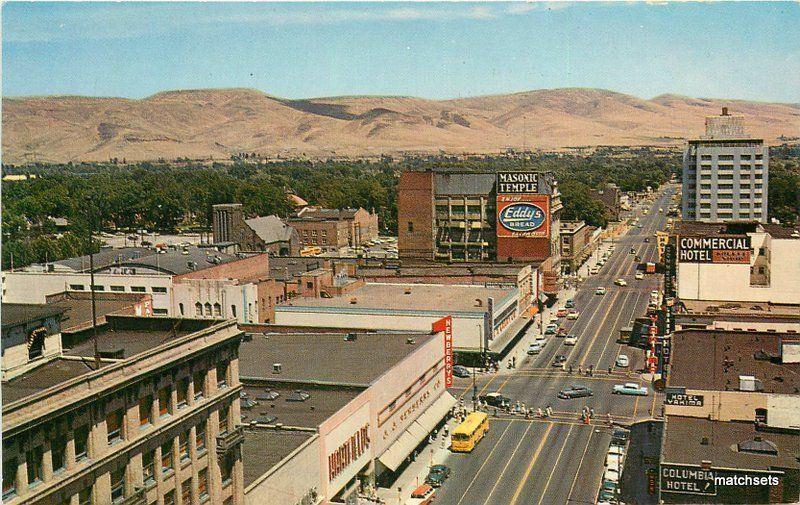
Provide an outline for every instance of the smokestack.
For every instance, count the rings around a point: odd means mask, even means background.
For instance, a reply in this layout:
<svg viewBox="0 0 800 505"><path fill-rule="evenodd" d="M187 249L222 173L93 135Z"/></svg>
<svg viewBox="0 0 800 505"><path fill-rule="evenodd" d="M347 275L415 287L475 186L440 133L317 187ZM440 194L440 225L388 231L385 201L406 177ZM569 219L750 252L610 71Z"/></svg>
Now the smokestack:
<svg viewBox="0 0 800 505"><path fill-rule="evenodd" d="M728 116L728 108L726 107L722 107L722 116Z"/></svg>

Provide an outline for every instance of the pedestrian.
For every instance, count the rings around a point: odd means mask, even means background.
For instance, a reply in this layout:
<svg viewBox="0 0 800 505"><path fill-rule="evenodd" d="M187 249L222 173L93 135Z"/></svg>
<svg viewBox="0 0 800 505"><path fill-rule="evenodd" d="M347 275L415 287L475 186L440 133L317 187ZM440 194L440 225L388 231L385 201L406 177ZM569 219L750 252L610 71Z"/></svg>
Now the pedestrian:
<svg viewBox="0 0 800 505"><path fill-rule="evenodd" d="M571 364L569 367L569 374L572 374L573 372L573 367Z"/></svg>
<svg viewBox="0 0 800 505"><path fill-rule="evenodd" d="M612 368L610 365L608 368L608 374L610 375L612 372Z"/></svg>
<svg viewBox="0 0 800 505"><path fill-rule="evenodd" d="M612 416L610 412L607 414L608 422L610 425L613 424Z"/></svg>
<svg viewBox="0 0 800 505"><path fill-rule="evenodd" d="M590 417L593 418L594 418L595 414L595 412L593 408L591 408L590 411Z"/></svg>
<svg viewBox="0 0 800 505"><path fill-rule="evenodd" d="M538 418L542 418L543 416L542 410L541 408L537 408L537 416Z"/></svg>
<svg viewBox="0 0 800 505"><path fill-rule="evenodd" d="M583 367L579 365L579 375L583 373L582 368Z"/></svg>

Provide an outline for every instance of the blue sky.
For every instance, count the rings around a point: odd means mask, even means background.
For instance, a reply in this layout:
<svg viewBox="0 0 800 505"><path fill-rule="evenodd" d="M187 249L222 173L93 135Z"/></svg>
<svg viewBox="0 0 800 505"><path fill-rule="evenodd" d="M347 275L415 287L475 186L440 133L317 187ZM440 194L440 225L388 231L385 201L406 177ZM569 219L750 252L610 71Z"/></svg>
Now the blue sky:
<svg viewBox="0 0 800 505"><path fill-rule="evenodd" d="M431 98L446 98L562 87L600 87L648 98L664 93L800 103L800 5L796 3L478 3L43 3L9 2L2 6L2 83L5 96L64 94L141 98L162 90L219 87L250 87L278 96L296 98L340 95L410 95Z"/></svg>

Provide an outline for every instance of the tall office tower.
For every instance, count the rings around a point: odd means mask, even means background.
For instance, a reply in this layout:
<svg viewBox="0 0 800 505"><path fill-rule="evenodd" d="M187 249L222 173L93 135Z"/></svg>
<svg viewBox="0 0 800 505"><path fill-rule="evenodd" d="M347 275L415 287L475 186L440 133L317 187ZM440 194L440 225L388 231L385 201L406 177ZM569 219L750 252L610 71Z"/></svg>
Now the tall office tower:
<svg viewBox="0 0 800 505"><path fill-rule="evenodd" d="M721 116L706 117L706 135L696 139L690 139L683 158L682 204L682 219L709 222L750 221L767 222L768 196L768 150L762 139L750 138L745 132L743 117L728 114L727 107L723 107Z"/></svg>

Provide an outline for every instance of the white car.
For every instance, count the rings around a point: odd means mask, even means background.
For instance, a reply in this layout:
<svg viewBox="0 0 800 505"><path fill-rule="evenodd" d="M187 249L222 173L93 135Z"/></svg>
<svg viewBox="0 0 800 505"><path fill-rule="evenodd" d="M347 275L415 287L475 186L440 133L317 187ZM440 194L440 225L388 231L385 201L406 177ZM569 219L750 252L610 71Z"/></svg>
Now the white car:
<svg viewBox="0 0 800 505"><path fill-rule="evenodd" d="M604 474L604 480L614 482L619 482L619 471L617 471L611 468L607 468Z"/></svg>
<svg viewBox="0 0 800 505"><path fill-rule="evenodd" d="M637 272L635 275L635 279L637 280L641 280L644 279L644 274L641 272Z"/></svg>
<svg viewBox="0 0 800 505"><path fill-rule="evenodd" d="M616 362L616 366L619 367L628 367L629 365L629 359L626 355L622 354L617 357Z"/></svg>
<svg viewBox="0 0 800 505"><path fill-rule="evenodd" d="M529 346L527 353L529 355L535 355L540 353L542 349L542 345L539 343L534 343Z"/></svg>
<svg viewBox="0 0 800 505"><path fill-rule="evenodd" d="M563 344L569 346L575 346L577 342L577 337L574 335L570 335L565 338Z"/></svg>
<svg viewBox="0 0 800 505"><path fill-rule="evenodd" d="M621 385L616 385L613 387L612 394L630 395L639 396L648 396L649 392L648 388L644 386L640 386L635 383L628 383Z"/></svg>
<svg viewBox="0 0 800 505"><path fill-rule="evenodd" d="M546 343L547 339L544 335L538 334L535 337L535 341L539 343L543 346Z"/></svg>
<svg viewBox="0 0 800 505"><path fill-rule="evenodd" d="M598 287L595 292L596 295L605 295L606 293L606 288L604 287Z"/></svg>
<svg viewBox="0 0 800 505"><path fill-rule="evenodd" d="M655 290L651 291L651 298L656 298L656 300L659 296L659 292L658 290Z"/></svg>
<svg viewBox="0 0 800 505"><path fill-rule="evenodd" d="M607 453L608 457L613 457L620 456L624 455L625 451L623 447L616 445L610 445L609 449Z"/></svg>
<svg viewBox="0 0 800 505"><path fill-rule="evenodd" d="M593 275L599 273L599 267L595 266L594 266L590 269L589 273Z"/></svg>
<svg viewBox="0 0 800 505"><path fill-rule="evenodd" d="M616 471L618 473L620 473L622 468L622 457L615 455L608 455L606 459L605 466L609 469Z"/></svg>
<svg viewBox="0 0 800 505"><path fill-rule="evenodd" d="M569 320L577 320L579 316L579 312L577 311L572 311L568 313L569 314L565 317Z"/></svg>
<svg viewBox="0 0 800 505"><path fill-rule="evenodd" d="M619 278L615 280L614 283L619 286L627 286L627 283L625 279Z"/></svg>

